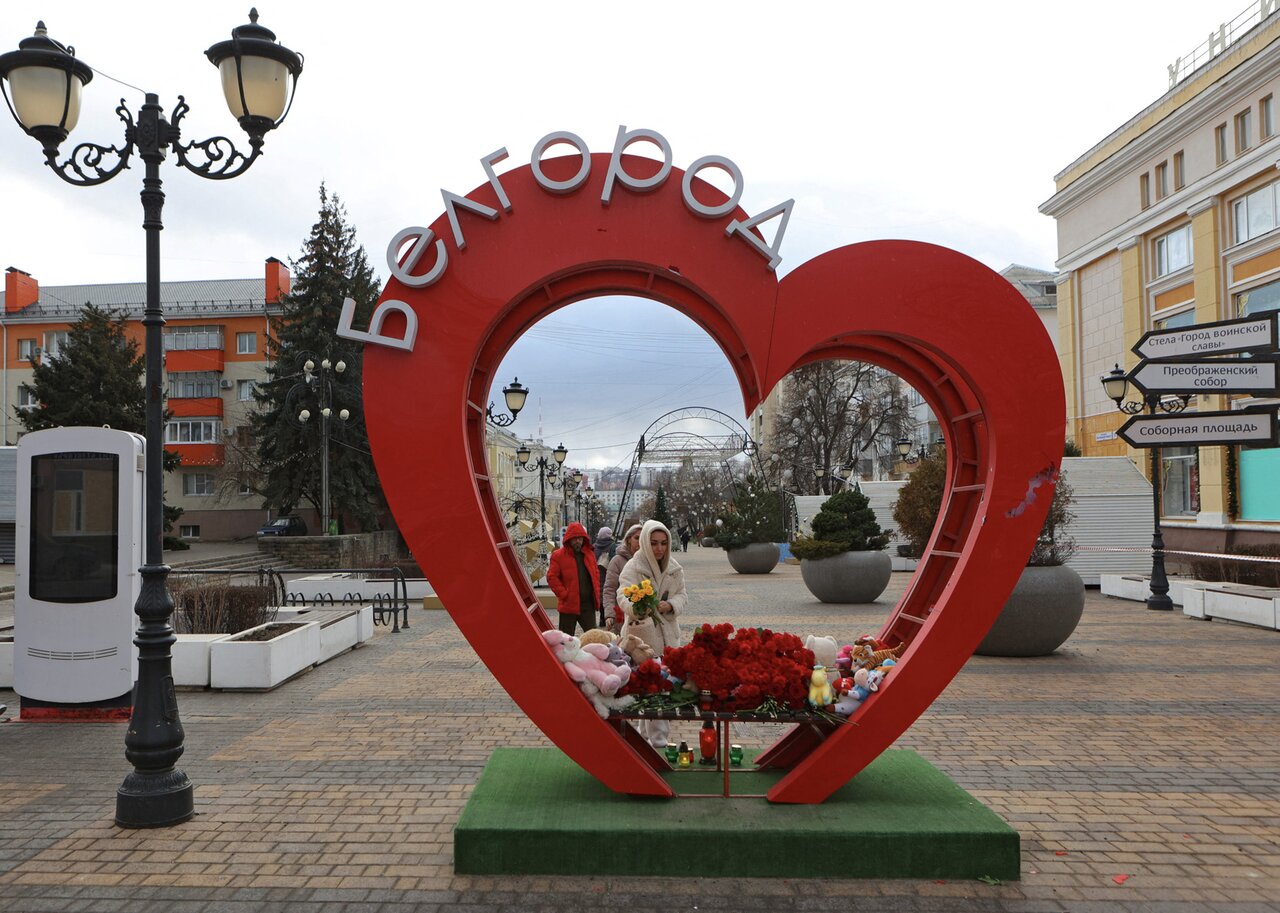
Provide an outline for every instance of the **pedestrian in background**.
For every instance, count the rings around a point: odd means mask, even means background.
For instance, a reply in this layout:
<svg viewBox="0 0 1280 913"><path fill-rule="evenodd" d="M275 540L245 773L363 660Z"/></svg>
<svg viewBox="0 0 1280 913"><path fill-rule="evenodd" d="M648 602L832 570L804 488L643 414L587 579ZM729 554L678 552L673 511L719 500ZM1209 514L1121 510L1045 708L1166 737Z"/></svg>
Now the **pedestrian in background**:
<svg viewBox="0 0 1280 913"><path fill-rule="evenodd" d="M590 546L586 529L579 522L573 522L566 527L563 545L552 553L546 579L558 599L559 630L573 636L579 626L585 631L595 628L599 605L600 583L594 551Z"/></svg>
<svg viewBox="0 0 1280 913"><path fill-rule="evenodd" d="M682 551L687 553L689 543L691 536L688 526L680 528L679 537L682 547Z"/></svg>
<svg viewBox="0 0 1280 913"><path fill-rule="evenodd" d="M625 619L623 609L617 605L617 594L621 571L631 557L638 552L642 524L636 523L628 528L621 543L617 544L616 553L607 567L603 587L603 596L602 603L606 617L606 628L613 633L618 633Z"/></svg>

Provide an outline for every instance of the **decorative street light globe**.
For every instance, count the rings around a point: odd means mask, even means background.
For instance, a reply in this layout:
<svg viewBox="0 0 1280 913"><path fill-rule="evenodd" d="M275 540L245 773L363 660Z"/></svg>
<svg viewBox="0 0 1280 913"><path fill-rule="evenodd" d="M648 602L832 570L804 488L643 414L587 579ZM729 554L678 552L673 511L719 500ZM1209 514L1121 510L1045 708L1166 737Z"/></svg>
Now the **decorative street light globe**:
<svg viewBox="0 0 1280 913"><path fill-rule="evenodd" d="M230 39L215 44L205 52L208 59L219 69L224 97L231 113L250 137L250 142L260 144L265 133L277 127L286 117L293 99L293 89L304 65L302 56L276 42L275 33L257 23L258 14L255 7L249 12L250 23L234 28Z"/></svg>

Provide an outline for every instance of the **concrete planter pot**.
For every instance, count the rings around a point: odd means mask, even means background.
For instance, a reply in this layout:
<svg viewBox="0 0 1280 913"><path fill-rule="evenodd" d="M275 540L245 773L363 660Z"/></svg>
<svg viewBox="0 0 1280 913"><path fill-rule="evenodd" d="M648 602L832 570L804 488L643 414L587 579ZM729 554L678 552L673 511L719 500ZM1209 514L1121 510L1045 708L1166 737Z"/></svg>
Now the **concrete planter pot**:
<svg viewBox="0 0 1280 913"><path fill-rule="evenodd" d="M1066 566L1050 567L1028 567L1024 569L1018 583L989 632L974 652L979 655L1023 657L1048 655L1062 645L1074 631L1082 615L1084 603L1084 584L1078 573Z"/></svg>
<svg viewBox="0 0 1280 913"><path fill-rule="evenodd" d="M823 603L864 604L874 602L886 589L892 574L893 563L888 554L880 551L847 551L831 557L819 559L803 559L800 563L802 578L809 591Z"/></svg>
<svg viewBox="0 0 1280 913"><path fill-rule="evenodd" d="M227 639L214 641L209 645L210 661L210 684L212 688L235 689L269 690L316 664L321 658L321 643L320 624L311 621L267 641L248 641L236 639L259 628L253 628Z"/></svg>
<svg viewBox="0 0 1280 913"><path fill-rule="evenodd" d="M220 634L178 634L171 650L172 673L175 685L181 687L208 688L210 683L210 644L234 635Z"/></svg>
<svg viewBox="0 0 1280 913"><path fill-rule="evenodd" d="M705 537L700 540L700 544L702 547L709 548L715 547L716 545L715 539L712 537Z"/></svg>
<svg viewBox="0 0 1280 913"><path fill-rule="evenodd" d="M753 543L741 548L726 551L729 562L736 572L743 574L768 574L777 566L780 556L780 551L776 543Z"/></svg>

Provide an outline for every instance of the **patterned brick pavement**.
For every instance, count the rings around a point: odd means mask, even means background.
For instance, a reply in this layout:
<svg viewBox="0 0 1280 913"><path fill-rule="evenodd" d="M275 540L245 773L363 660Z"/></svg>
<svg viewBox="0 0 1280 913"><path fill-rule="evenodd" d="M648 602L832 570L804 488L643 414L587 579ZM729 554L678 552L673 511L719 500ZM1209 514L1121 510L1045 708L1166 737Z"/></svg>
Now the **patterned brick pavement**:
<svg viewBox="0 0 1280 913"><path fill-rule="evenodd" d="M457 877L452 872L452 828L491 750L498 745L546 745L485 672L444 613L414 612L411 629L396 636L380 628L375 641L265 695L183 692L179 698L188 740L182 766L196 785L197 817L188 824L159 831L121 831L111 825L116 787L126 772L120 724L0 724L0 911L370 911L374 910L793 909L972 911L1280 911L1280 634L1218 622L1199 622L1090 593L1081 627L1058 655L1037 659L973 658L937 703L898 743L916 750L1014 825L1022 834L1023 880L1012 884L840 880L840 859L832 858L830 880L716 880ZM879 605L825 607L807 595L795 567L784 566L765 578L734 575L720 552L695 548L685 556L693 597L690 619L769 625L799 633L829 633L842 640L877 627L908 578L899 573ZM734 739L760 745L777 734L773 727L741 727ZM608 847L548 848L548 852L608 852ZM696 852L673 835L672 852ZM0 703L17 704L13 693L0 691Z"/></svg>

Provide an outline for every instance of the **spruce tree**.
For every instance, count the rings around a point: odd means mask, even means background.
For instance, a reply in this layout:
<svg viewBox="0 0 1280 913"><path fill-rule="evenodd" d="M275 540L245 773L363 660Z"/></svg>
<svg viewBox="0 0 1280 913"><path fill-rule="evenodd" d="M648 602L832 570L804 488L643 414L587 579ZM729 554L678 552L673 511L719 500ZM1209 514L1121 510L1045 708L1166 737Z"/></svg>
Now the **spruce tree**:
<svg viewBox="0 0 1280 913"><path fill-rule="evenodd" d="M36 408L17 410L17 417L29 431L76 426L99 427L106 425L114 429L145 434L146 400L144 385L145 357L137 341L127 335L125 318L86 301L77 320L68 326L68 341L54 354L47 354L33 366L33 378L29 387L39 404ZM169 531L182 512L181 508L165 505L164 510L164 530ZM180 457L171 451L164 451L163 463L166 473L180 465Z"/></svg>
<svg viewBox="0 0 1280 913"><path fill-rule="evenodd" d="M665 488L660 486L657 491L653 519L661 523L671 531L673 523L667 504Z"/></svg>
<svg viewBox="0 0 1280 913"><path fill-rule="evenodd" d="M329 463L331 517L351 516L362 529L374 529L385 505L370 455L362 405L362 347L335 335L344 298L357 301L357 325L370 314L380 290L375 274L337 195L330 195L322 183L318 216L298 258L290 263L293 279L291 292L282 299L283 314L268 342L268 378L254 393L258 409L251 420L257 443L258 461L265 474L261 490L265 507L288 513L304 500L320 510L322 502L321 459L322 438L317 402L303 380L303 366L307 359L345 363L345 371L332 375ZM300 426L294 421L304 407L313 414L310 421ZM346 423L337 416L343 408L350 412Z"/></svg>

